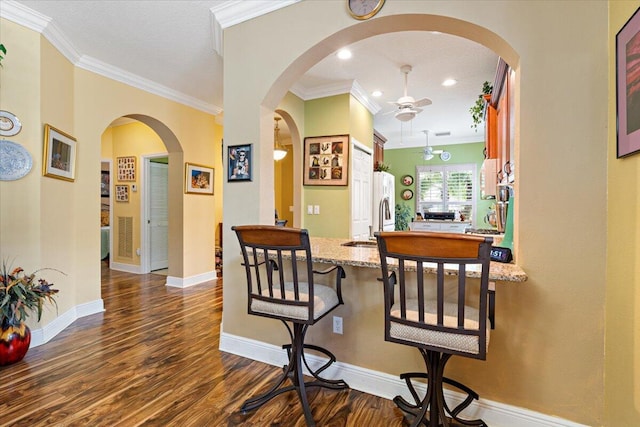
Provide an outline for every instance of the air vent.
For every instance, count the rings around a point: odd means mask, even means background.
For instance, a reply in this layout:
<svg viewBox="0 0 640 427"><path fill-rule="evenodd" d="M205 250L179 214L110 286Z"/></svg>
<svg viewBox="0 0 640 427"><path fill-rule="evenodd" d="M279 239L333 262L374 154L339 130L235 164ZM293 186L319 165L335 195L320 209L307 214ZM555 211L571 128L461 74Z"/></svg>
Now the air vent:
<svg viewBox="0 0 640 427"><path fill-rule="evenodd" d="M125 258L133 258L133 217L124 217L118 216L118 256Z"/></svg>

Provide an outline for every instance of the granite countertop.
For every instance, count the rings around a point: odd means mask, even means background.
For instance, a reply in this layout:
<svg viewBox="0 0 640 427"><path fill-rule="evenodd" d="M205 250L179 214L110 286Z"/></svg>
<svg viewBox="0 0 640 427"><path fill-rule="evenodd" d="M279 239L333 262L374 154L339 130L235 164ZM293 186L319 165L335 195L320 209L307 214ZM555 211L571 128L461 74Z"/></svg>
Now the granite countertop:
<svg viewBox="0 0 640 427"><path fill-rule="evenodd" d="M380 262L378 250L375 244L370 247L356 247L342 246L342 244L351 240L348 239L310 237L313 262L326 263L337 265L371 268L380 269ZM518 265L510 263L505 263L491 262L489 279L494 281L523 282L527 280L527 275ZM474 266L469 266L467 273L467 277L479 277L479 269ZM457 275L457 269L450 269L446 274ZM435 263L433 267L426 267L426 269L432 271L435 275Z"/></svg>

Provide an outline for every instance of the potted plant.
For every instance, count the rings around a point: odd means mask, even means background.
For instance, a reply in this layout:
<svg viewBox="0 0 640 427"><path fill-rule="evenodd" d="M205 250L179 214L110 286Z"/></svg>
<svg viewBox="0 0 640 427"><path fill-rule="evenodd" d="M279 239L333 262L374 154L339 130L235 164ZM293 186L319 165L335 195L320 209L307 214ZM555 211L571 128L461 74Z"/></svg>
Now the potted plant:
<svg viewBox="0 0 640 427"><path fill-rule="evenodd" d="M36 312L38 321L40 321L44 303L49 302L56 304L54 297L58 290L53 288L45 279L36 277L37 273L43 269L28 274L20 267L11 270L4 261L0 270L0 366L14 363L22 359L28 350L31 339L31 331L24 322L31 312Z"/></svg>
<svg viewBox="0 0 640 427"><path fill-rule="evenodd" d="M390 168L390 166L385 164L382 162L376 162L376 163L374 166L374 171L379 172L388 172Z"/></svg>
<svg viewBox="0 0 640 427"><path fill-rule="evenodd" d="M487 81L484 81L482 89L482 93L478 95L478 97L473 105L469 110L471 114L473 122L471 126L477 133L477 127L482 121L484 116L485 104L489 98L493 88L491 84Z"/></svg>
<svg viewBox="0 0 640 427"><path fill-rule="evenodd" d="M409 229L409 223L411 219L411 209L408 205L404 204L396 204L395 209L395 231L404 231Z"/></svg>

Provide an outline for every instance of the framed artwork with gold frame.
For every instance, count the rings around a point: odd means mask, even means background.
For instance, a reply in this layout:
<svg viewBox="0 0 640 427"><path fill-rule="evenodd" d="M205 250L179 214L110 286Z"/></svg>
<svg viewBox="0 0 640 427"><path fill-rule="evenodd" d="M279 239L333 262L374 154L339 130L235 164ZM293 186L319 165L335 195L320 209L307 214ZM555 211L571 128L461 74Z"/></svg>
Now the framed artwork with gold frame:
<svg viewBox="0 0 640 427"><path fill-rule="evenodd" d="M72 182L75 180L76 158L76 144L77 142L75 138L48 124L45 124L44 134L43 167L43 175L45 176Z"/></svg>

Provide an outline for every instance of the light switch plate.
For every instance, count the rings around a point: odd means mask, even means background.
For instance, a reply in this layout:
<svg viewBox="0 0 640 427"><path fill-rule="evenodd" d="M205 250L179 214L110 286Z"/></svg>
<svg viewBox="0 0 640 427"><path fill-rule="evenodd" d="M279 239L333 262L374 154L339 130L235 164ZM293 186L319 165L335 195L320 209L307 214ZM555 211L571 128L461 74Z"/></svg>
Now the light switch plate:
<svg viewBox="0 0 640 427"><path fill-rule="evenodd" d="M320 207L319 205L315 205L314 207L314 211L313 213L317 215L321 214L320 213Z"/></svg>
<svg viewBox="0 0 640 427"><path fill-rule="evenodd" d="M313 215L313 205L308 205L307 208L307 214L312 215Z"/></svg>

